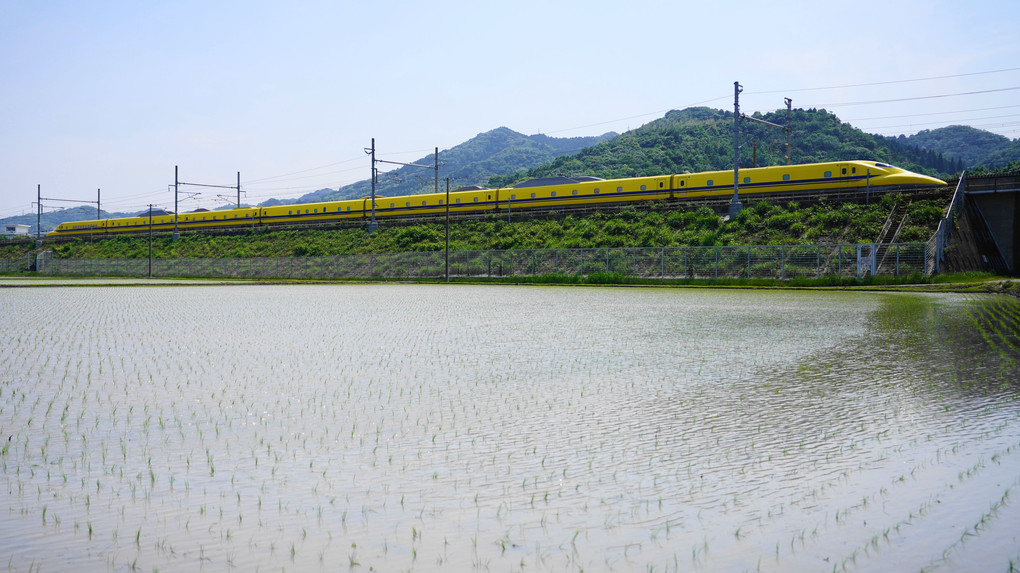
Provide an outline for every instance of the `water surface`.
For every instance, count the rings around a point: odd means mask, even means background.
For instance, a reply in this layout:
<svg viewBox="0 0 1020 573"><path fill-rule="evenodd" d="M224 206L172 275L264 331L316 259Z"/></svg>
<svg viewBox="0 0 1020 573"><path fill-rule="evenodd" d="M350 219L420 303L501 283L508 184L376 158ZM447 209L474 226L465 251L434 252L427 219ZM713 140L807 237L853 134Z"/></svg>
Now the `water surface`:
<svg viewBox="0 0 1020 573"><path fill-rule="evenodd" d="M2 289L4 351L0 357L1 481L9 493L0 521L0 549L13 569L272 570L822 570L1003 569L1020 562L1020 431L1017 302L993 296L660 289L380 285Z"/></svg>

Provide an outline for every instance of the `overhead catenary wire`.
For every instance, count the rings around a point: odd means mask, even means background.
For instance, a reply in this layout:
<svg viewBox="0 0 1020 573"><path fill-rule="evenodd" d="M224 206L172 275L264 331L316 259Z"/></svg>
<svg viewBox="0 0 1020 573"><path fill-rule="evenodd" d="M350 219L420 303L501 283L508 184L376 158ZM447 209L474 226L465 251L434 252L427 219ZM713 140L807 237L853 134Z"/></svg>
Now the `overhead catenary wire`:
<svg viewBox="0 0 1020 573"><path fill-rule="evenodd" d="M360 178L347 182L336 182L335 175L360 171L360 166L343 169L332 168L364 160L359 156L314 167L244 181L245 192L250 202L273 198L286 200L299 197L315 189L342 187L361 180ZM836 85L748 91L744 95L765 95L781 93L801 93L935 81L1015 72L1020 71L1020 67L955 74ZM961 97L1020 90L1020 85L996 88L949 93L920 95L902 98L893 98L813 104L806 105L799 102L798 108L833 108ZM682 106L549 131L550 134L567 132L654 116L660 116L671 110L698 106L728 99L728 94L689 103ZM164 200L166 191L161 189L121 196L104 204L104 210L140 208L145 204ZM885 115L877 117L844 120L855 123L868 121L944 115L1011 108L1020 106L994 106L947 112L934 112L915 114ZM944 121L896 124L864 128L870 132L899 127L913 127L952 124L954 120L948 119ZM973 125L973 119L960 119L976 128L995 127L999 133L1017 133L1013 122L1001 122ZM321 180L323 184L278 185L282 183L315 180ZM427 152L432 150L389 152L390 158L405 154ZM1006 119L1012 115L982 117L975 120ZM10 213L22 210L14 208ZM205 201L196 197L194 201Z"/></svg>

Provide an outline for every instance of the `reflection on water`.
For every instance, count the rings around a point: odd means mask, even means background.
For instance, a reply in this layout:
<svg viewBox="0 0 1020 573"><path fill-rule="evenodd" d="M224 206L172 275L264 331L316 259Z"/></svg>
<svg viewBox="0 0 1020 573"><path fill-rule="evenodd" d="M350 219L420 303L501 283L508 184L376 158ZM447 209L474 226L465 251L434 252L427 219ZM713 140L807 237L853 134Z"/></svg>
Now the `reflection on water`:
<svg viewBox="0 0 1020 573"><path fill-rule="evenodd" d="M1 478L10 495L0 523L0 547L15 569L226 569L605 570L898 570L945 566L1000 570L1020 561L1020 469L1017 303L991 296L581 288L346 286L0 290L5 316L0 373Z"/></svg>

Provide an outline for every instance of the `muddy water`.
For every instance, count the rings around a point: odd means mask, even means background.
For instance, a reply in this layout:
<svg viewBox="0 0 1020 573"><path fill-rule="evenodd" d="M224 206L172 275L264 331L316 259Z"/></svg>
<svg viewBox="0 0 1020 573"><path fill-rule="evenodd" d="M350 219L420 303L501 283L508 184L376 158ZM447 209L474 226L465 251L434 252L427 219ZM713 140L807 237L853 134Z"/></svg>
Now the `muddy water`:
<svg viewBox="0 0 1020 573"><path fill-rule="evenodd" d="M592 288L300 285L156 288L62 288L1 291L0 360L0 481L8 492L0 519L0 551L13 569L272 570L776 570L1005 569L1020 562L1020 377L1017 303L987 296Z"/></svg>

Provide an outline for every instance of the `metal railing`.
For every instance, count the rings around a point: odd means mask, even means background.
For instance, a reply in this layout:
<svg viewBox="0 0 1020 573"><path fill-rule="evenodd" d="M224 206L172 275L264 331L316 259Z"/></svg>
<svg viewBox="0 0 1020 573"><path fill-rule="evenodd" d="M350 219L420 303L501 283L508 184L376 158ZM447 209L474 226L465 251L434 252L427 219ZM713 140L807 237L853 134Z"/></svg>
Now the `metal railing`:
<svg viewBox="0 0 1020 573"><path fill-rule="evenodd" d="M941 219L937 229L928 242L929 257L926 262L924 275L928 276L939 273L945 256L945 248L952 233L956 211L964 199L964 191L966 187L966 172L962 172L945 216Z"/></svg>
<svg viewBox="0 0 1020 573"><path fill-rule="evenodd" d="M492 278L551 274L580 275L611 273L641 278L675 279L765 278L779 280L828 277L861 278L876 275L899 276L925 272L930 253L925 242L885 245L863 244L563 249L493 250L455 251L450 253L450 276L461 278ZM444 251L381 254L364 254L324 257L152 259L151 270L153 277L273 278L443 278L446 271ZM39 273L52 275L149 276L149 259L58 259L42 254L38 260Z"/></svg>

